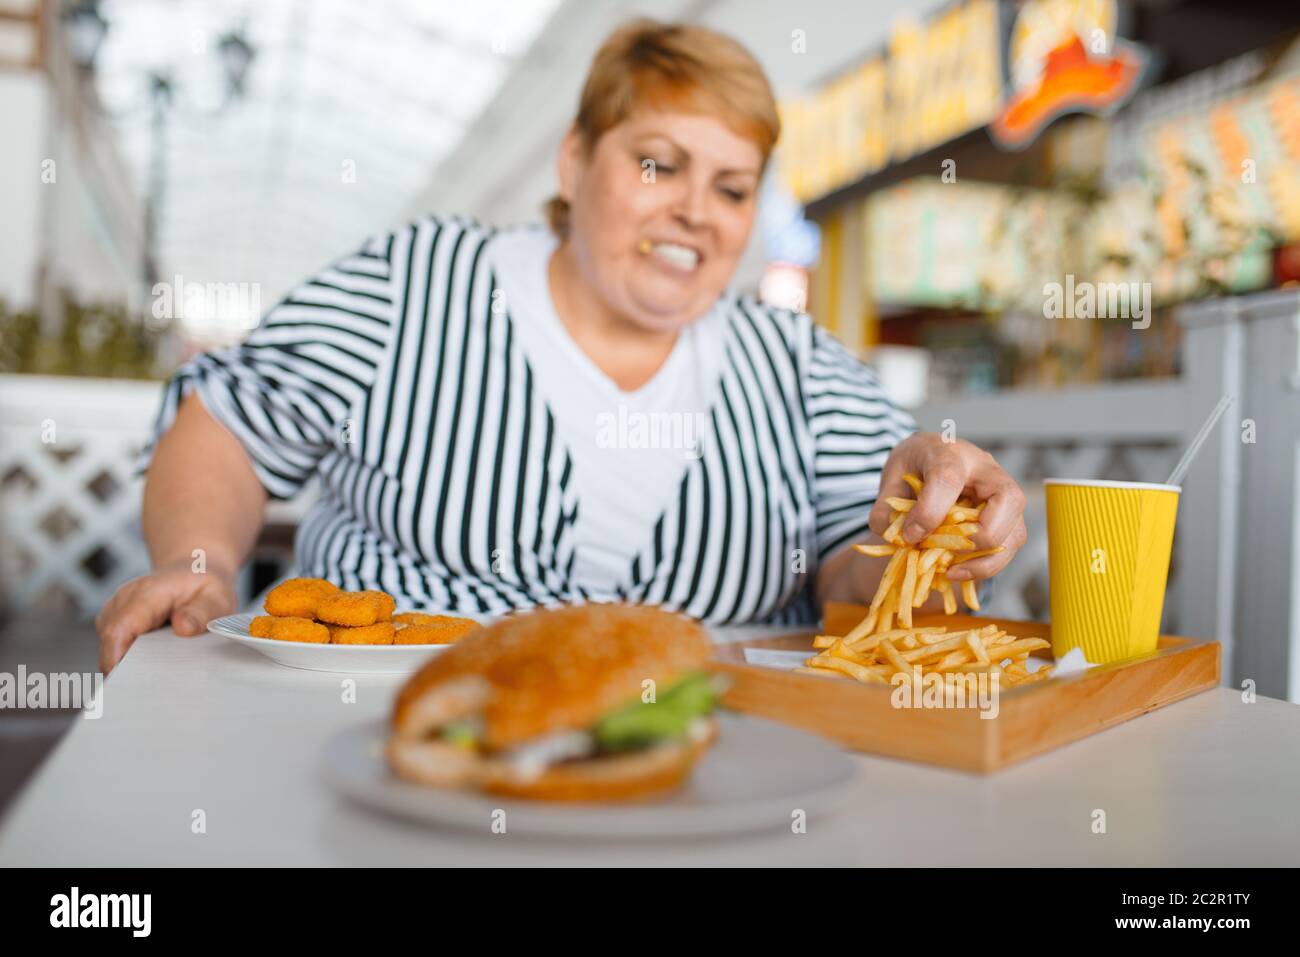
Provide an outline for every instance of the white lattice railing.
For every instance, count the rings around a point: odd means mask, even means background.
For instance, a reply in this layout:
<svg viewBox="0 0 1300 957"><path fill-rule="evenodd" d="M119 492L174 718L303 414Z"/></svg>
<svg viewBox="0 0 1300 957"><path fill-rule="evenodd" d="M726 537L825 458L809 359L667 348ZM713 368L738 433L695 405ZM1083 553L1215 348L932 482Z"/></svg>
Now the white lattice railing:
<svg viewBox="0 0 1300 957"><path fill-rule="evenodd" d="M0 562L3 602L12 611L38 610L53 615L92 616L119 583L147 569L147 558L139 528L140 481L131 474L134 459L147 437L161 392L157 382L8 375L0 377Z"/></svg>

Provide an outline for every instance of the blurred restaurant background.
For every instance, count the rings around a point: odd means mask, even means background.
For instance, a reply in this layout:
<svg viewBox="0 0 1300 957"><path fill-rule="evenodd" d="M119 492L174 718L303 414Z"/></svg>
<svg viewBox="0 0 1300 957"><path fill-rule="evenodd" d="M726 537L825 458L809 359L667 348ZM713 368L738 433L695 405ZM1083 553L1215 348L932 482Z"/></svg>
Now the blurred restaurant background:
<svg viewBox="0 0 1300 957"><path fill-rule="evenodd" d="M763 61L781 102L783 134L738 287L811 313L865 359L921 425L988 446L1029 492L1031 541L996 583L989 611L1008 617L1045 617L1048 593L1041 479L1049 475L1162 482L1201 421L1224 393L1236 401L1185 484L1164 629L1224 642L1224 682L1300 702L1300 4L1258 2L1057 0L660 0L654 3L584 0L61 0L0 0L0 210L0 669L94 670L93 614L120 583L147 570L133 460L149 432L165 376L194 351L240 340L291 286L367 236L431 210L503 225L537 220L553 185L553 160L594 49L613 26L634 15L697 21L737 36ZM242 584L246 598L287 569L302 499L270 506L266 531ZM67 716L0 713L8 780L39 757Z"/></svg>

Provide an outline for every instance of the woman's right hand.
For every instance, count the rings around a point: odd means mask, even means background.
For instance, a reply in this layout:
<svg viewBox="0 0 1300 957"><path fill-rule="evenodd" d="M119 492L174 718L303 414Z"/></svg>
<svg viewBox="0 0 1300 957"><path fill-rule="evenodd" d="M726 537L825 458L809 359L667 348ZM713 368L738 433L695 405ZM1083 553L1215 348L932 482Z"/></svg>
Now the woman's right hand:
<svg viewBox="0 0 1300 957"><path fill-rule="evenodd" d="M190 558L162 564L148 574L127 582L118 589L95 619L100 641L100 670L106 674L121 660L137 636L160 627L169 620L178 635L188 637L203 633L209 620L238 610L234 573L208 567L205 571L195 572Z"/></svg>

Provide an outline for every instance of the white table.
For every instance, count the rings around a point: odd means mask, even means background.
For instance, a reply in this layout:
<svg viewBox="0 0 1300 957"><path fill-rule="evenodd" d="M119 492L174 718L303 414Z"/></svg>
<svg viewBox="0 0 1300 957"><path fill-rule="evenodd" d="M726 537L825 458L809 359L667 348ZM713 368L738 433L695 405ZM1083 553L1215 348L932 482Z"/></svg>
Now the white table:
<svg viewBox="0 0 1300 957"><path fill-rule="evenodd" d="M1300 706L1266 698L1247 705L1234 690L1218 688L987 778L863 756L850 804L832 816L809 820L806 835L781 831L709 842L556 842L518 836L435 831L379 816L344 802L322 782L321 745L336 730L386 714L401 677L357 676L357 703L343 704L340 675L290 670L213 635L183 640L167 629L142 637L106 683L103 717L78 722L0 824L0 865L513 865L517 864L886 865L1300 865L1300 828L1294 812L1300 795ZM1106 811L1107 834L1092 833L1093 809ZM206 813L206 835L190 832L195 809Z"/></svg>

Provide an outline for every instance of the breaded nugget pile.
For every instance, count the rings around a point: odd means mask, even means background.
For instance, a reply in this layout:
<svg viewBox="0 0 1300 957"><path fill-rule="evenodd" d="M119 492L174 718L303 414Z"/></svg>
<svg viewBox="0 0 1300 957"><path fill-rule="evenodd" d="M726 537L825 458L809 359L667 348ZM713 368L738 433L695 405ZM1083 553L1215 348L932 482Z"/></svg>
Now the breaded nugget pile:
<svg viewBox="0 0 1300 957"><path fill-rule="evenodd" d="M250 636L297 642L367 645L414 645L451 643L480 625L467 618L409 612L394 614L396 602L392 595L376 590L346 592L324 579L296 578L283 582L268 593L264 606L269 615L256 617L250 625Z"/></svg>

